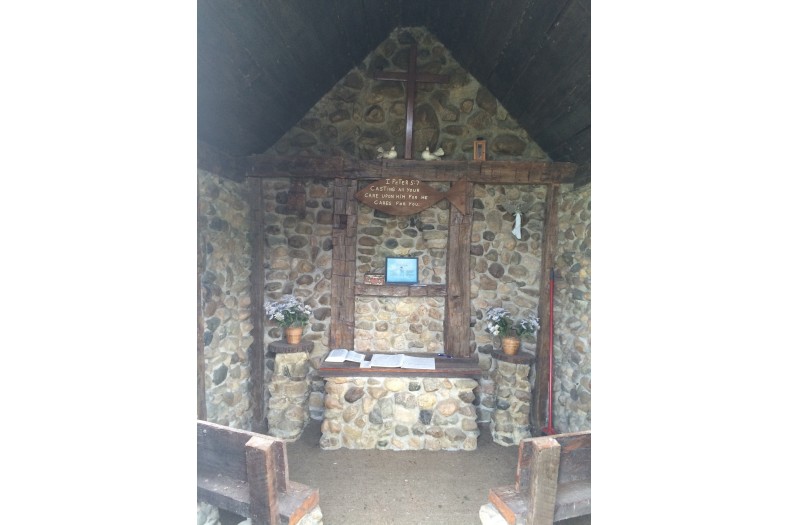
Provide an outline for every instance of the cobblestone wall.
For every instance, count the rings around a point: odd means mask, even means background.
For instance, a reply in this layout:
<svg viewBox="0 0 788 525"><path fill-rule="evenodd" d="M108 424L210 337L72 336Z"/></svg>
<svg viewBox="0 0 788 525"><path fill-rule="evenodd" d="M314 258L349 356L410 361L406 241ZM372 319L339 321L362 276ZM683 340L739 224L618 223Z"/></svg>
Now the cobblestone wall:
<svg viewBox="0 0 788 525"><path fill-rule="evenodd" d="M556 280L554 305L556 318L554 344L555 362L554 425L560 432L572 432L591 429L591 296L591 193L590 184L573 192L570 187L562 188L562 196L559 206L558 244L556 260L556 269L561 278Z"/></svg>
<svg viewBox="0 0 788 525"><path fill-rule="evenodd" d="M550 160L547 156L498 102L493 95L457 63L445 47L423 27L396 30L357 67L353 69L302 118L300 122L283 136L272 148L271 153L288 155L298 152L314 156L341 155L362 159L376 159L378 147L389 148L394 145L401 159L404 153L406 100L404 82L373 80L372 75L379 71L403 71L408 68L410 45L415 41L418 45L417 71L450 75L447 84L419 83L415 99L413 145L414 157L420 159L420 154L427 146L434 152L439 146L444 150L446 159L473 159L473 141L480 136L487 140L487 160Z"/></svg>
<svg viewBox="0 0 788 525"><path fill-rule="evenodd" d="M488 160L550 160L488 91L456 63L448 51L422 27L396 31L331 90L265 154L322 156L337 155L363 159L376 158L378 146L404 152L405 94L403 83L373 80L373 71L406 69L411 41L419 43L418 70L450 75L448 84L420 84L417 91L414 143L415 158L426 147L443 147L446 159L472 159L472 141L482 135L487 141ZM482 317L488 306L505 306L517 318L537 309L545 188L527 185L507 186L475 184L471 257L471 349L491 350L498 345L483 329ZM248 224L234 224L248 211L241 197L245 187L201 172L201 195L204 199L200 229L214 239L211 249L234 250L232 264L212 254L212 263L232 268L228 276L218 266L206 273L207 287L228 293L218 281L233 281L229 305L210 305L206 314L206 382L212 421L247 429L248 419L241 407L249 405L247 352L250 344L246 297L236 290L243 280L248 290L249 253ZM304 179L305 207L299 210L289 206L290 180L264 180L264 245L265 301L293 293L314 308L314 316L303 337L315 344L310 361L313 366L328 349L332 239L332 181ZM557 284L556 305L556 332L556 359L572 363L558 369L561 375L555 401L557 425L566 425L566 429L590 428L590 189L568 194L564 187L561 201L558 270L570 278ZM422 282L444 285L449 204L444 201L411 217L390 217L360 204L358 212L357 283L367 271L382 269L386 255L418 255ZM356 349L436 352L443 351L443 298L411 299L360 297L356 299ZM322 417L320 383L310 368L309 412L314 419ZM522 240L514 238L512 206L523 208ZM266 320L264 346L282 336L280 329ZM480 403L480 421L488 421L494 394ZM273 377L274 362L266 359L266 383ZM485 389L490 389L490 370L481 378ZM447 184L431 183L439 191L446 191ZM210 180L210 189L204 188L203 179Z"/></svg>
<svg viewBox="0 0 788 525"><path fill-rule="evenodd" d="M507 186L476 184L474 190L471 256L471 307L476 321L472 331L471 350L477 347L486 351L500 348L500 340L485 332L483 318L487 309L493 306L506 308L514 319L524 318L528 313L536 313L538 306L546 189L542 186L522 185ZM517 239L512 233L515 217L507 210L516 205L523 212L521 220L521 239Z"/></svg>
<svg viewBox="0 0 788 525"><path fill-rule="evenodd" d="M248 394L250 385L249 350L252 344L251 297L250 293L251 247L248 241L249 224L249 209L244 186L198 169L198 242L201 248L202 261L198 261L198 268L202 268L200 279L202 286L201 310L204 322L206 407L208 421L245 430L251 430L251 400Z"/></svg>
<svg viewBox="0 0 788 525"><path fill-rule="evenodd" d="M320 444L323 450L332 450L337 448L396 450L475 450L479 433L473 404L475 397L473 390L479 385L474 379L422 378L396 378L386 377L353 378L335 377L326 379L325 413Z"/></svg>

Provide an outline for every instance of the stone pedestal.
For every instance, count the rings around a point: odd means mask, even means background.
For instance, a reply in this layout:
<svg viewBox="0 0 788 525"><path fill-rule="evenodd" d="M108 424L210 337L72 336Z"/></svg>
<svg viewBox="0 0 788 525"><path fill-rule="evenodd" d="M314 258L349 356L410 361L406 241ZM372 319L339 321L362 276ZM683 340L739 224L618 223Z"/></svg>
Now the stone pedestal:
<svg viewBox="0 0 788 525"><path fill-rule="evenodd" d="M268 387L270 395L268 406L268 435L287 440L295 440L300 436L309 421L308 401L310 390L309 373L310 369L309 356L314 346L311 341L302 341L294 346L283 341L277 341L269 344L269 351L275 354L274 372Z"/></svg>
<svg viewBox="0 0 788 525"><path fill-rule="evenodd" d="M494 363L495 370L491 375L495 385L495 408L492 413L490 423L491 434L495 443L506 446L518 445L521 439L531 437L530 426L530 418L531 386L529 380L530 367L536 357L532 354L526 353L520 353L510 356L498 351L493 351L492 356Z"/></svg>
<svg viewBox="0 0 788 525"><path fill-rule="evenodd" d="M479 386L477 404L477 422L481 425L488 425L491 420L491 415L495 408L495 384L492 378L497 361L493 360L491 354L492 350L486 351L478 348L478 357L481 374L479 381Z"/></svg>
<svg viewBox="0 0 788 525"><path fill-rule="evenodd" d="M476 380L467 378L379 377L326 377L325 410L320 445L322 449L329 450L341 448L395 450L476 450L479 432L474 404L475 395L473 391L478 385Z"/></svg>

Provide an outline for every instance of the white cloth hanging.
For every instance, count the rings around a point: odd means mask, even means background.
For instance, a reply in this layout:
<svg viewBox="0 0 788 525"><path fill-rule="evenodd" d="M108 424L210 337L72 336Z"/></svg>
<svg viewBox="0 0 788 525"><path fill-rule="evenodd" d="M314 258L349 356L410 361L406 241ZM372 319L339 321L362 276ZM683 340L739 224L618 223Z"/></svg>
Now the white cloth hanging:
<svg viewBox="0 0 788 525"><path fill-rule="evenodd" d="M521 239L521 212L516 212L515 215L515 223L514 228L512 231L513 234L518 240Z"/></svg>

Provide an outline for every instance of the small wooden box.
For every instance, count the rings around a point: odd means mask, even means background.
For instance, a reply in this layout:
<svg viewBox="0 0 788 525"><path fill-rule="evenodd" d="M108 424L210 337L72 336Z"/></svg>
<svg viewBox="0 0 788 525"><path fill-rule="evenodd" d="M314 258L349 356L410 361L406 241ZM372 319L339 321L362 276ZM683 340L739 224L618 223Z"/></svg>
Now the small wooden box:
<svg viewBox="0 0 788 525"><path fill-rule="evenodd" d="M486 160L486 141L480 138L474 141L473 160L482 160L482 161Z"/></svg>
<svg viewBox="0 0 788 525"><path fill-rule="evenodd" d="M366 273L364 276L364 284L371 285L385 285L385 275L380 273Z"/></svg>

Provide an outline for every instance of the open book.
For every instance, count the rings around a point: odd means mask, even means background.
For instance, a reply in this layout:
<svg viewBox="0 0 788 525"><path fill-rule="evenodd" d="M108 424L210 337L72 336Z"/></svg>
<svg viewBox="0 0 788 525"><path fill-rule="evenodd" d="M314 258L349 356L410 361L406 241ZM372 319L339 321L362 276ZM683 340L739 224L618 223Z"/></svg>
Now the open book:
<svg viewBox="0 0 788 525"><path fill-rule="evenodd" d="M350 361L354 362L361 363L365 360L365 355L352 350L344 349L332 349L328 355L325 360L325 362L339 362Z"/></svg>
<svg viewBox="0 0 788 525"><path fill-rule="evenodd" d="M432 357L419 357L409 356L402 354L374 354L370 361L370 366L375 367L408 368L406 369L435 369L435 359Z"/></svg>

